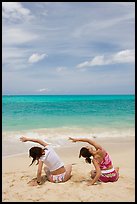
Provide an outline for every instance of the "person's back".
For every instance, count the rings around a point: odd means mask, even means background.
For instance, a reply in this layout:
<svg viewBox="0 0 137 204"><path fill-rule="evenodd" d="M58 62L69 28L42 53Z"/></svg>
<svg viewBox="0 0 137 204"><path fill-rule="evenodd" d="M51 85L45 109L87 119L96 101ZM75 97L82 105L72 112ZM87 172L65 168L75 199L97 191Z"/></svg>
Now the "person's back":
<svg viewBox="0 0 137 204"><path fill-rule="evenodd" d="M63 166L64 166L64 164L59 157L52 147L49 145L47 145L45 151L44 149L45 154L40 157L40 160L44 162L44 164L48 167L51 172L56 170Z"/></svg>
<svg viewBox="0 0 137 204"><path fill-rule="evenodd" d="M100 169L103 170L108 169L110 166L113 167L112 161L110 156L106 151L106 154L100 164Z"/></svg>

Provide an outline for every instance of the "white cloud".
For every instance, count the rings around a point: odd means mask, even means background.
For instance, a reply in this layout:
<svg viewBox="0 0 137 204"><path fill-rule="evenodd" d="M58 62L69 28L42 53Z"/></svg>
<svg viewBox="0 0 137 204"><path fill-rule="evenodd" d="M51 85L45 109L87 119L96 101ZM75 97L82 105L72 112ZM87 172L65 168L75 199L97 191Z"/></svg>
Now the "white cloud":
<svg viewBox="0 0 137 204"><path fill-rule="evenodd" d="M31 55L28 60L29 63L35 63L43 59L48 56L48 55L44 53L45 54L41 54L35 53Z"/></svg>
<svg viewBox="0 0 137 204"><path fill-rule="evenodd" d="M24 8L20 2L2 2L2 17L5 19L7 19L11 21L12 20L23 20L24 18L28 20L28 19L32 18L32 16L30 10L26 8Z"/></svg>
<svg viewBox="0 0 137 204"><path fill-rule="evenodd" d="M58 72L66 71L68 69L65 67L57 67L56 70Z"/></svg>
<svg viewBox="0 0 137 204"><path fill-rule="evenodd" d="M125 50L119 52L114 55L113 54L112 62L115 61L113 62L120 63L127 63L125 62L129 63L131 62L132 63L133 62L134 64L135 60L135 51L133 50L127 50L129 49Z"/></svg>
<svg viewBox="0 0 137 204"><path fill-rule="evenodd" d="M47 88L42 88L36 91L40 92L47 92L51 91Z"/></svg>
<svg viewBox="0 0 137 204"><path fill-rule="evenodd" d="M3 36L3 40L2 40L4 45L14 45L26 43L34 40L37 39L37 35L32 33L32 32L27 31L22 29L23 28L10 28L6 27L8 28L4 28L2 36Z"/></svg>
<svg viewBox="0 0 137 204"><path fill-rule="evenodd" d="M123 63L134 63L135 61L135 52L134 50L130 50L126 49L128 50L124 50L116 53L112 55L106 57L103 55L94 57L92 60L88 61L86 61L77 65L76 67L78 68L82 68L96 66L106 65L110 64Z"/></svg>

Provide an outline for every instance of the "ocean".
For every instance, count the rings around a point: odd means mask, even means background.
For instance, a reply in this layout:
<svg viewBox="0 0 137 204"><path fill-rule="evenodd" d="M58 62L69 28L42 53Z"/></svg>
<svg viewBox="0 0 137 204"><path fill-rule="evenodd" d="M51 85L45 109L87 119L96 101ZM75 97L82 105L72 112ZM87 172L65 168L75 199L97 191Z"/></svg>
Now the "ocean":
<svg viewBox="0 0 137 204"><path fill-rule="evenodd" d="M78 137L94 137L92 138L101 137L130 137L135 136L135 95L3 95L2 98L2 131L3 151L3 155L20 153L24 151L21 143L19 140L19 136L25 135L31 137L39 138L44 139L50 143L54 144L56 146L61 146L62 144L66 144L69 136ZM10 147L10 152L6 150Z"/></svg>

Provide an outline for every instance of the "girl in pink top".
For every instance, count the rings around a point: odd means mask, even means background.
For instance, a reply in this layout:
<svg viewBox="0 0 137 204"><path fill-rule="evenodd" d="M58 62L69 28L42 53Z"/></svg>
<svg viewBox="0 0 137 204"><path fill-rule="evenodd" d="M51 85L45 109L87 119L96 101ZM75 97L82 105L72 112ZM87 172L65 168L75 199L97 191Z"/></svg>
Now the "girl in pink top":
<svg viewBox="0 0 137 204"><path fill-rule="evenodd" d="M114 182L118 180L119 176L119 169L118 167L114 168L112 162L112 161L108 153L98 144L94 141L86 138L70 138L72 137L68 138L74 142L86 142L93 146L94 146L95 149L94 150L91 146L83 147L82 147L80 151L79 158L82 156L84 157L86 162L89 163L91 163L91 156L93 157L92 162L95 168L96 169L91 171L91 176L92 180L88 183L88 185L92 185L96 183L97 181L106 182Z"/></svg>

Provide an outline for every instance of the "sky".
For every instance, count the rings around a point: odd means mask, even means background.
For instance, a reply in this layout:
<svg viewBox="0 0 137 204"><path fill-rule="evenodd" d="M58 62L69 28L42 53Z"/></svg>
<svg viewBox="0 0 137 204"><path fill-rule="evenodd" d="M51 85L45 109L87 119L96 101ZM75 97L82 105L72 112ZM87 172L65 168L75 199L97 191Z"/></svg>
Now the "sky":
<svg viewBox="0 0 137 204"><path fill-rule="evenodd" d="M135 2L2 2L2 95L20 95L24 94L29 95L80 94L135 94Z"/></svg>

